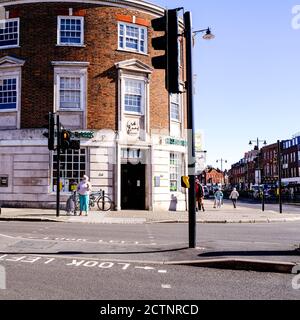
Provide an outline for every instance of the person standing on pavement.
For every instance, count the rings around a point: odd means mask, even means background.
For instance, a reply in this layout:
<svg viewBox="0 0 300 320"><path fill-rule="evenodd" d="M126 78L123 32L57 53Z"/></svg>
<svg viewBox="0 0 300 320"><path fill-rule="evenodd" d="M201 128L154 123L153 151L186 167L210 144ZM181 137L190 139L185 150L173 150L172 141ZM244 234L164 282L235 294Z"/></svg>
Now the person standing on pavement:
<svg viewBox="0 0 300 320"><path fill-rule="evenodd" d="M239 196L239 194L237 190L235 189L237 188L233 188L233 189L229 197L230 200L231 198L234 208L236 208L236 203Z"/></svg>
<svg viewBox="0 0 300 320"><path fill-rule="evenodd" d="M205 211L204 206L204 191L203 187L198 179L196 179L195 182L196 201L197 201L198 209L199 211L203 210L203 212Z"/></svg>
<svg viewBox="0 0 300 320"><path fill-rule="evenodd" d="M86 175L84 175L83 178L79 184L77 188L78 194L79 194L80 206L80 213L79 215L81 216L83 211L87 212L86 213L86 216L88 216L89 206L89 196L91 189L91 184L89 181L89 177Z"/></svg>
<svg viewBox="0 0 300 320"><path fill-rule="evenodd" d="M220 188L218 188L214 195L215 199L214 204L214 208L221 208L221 206L223 198L223 193Z"/></svg>

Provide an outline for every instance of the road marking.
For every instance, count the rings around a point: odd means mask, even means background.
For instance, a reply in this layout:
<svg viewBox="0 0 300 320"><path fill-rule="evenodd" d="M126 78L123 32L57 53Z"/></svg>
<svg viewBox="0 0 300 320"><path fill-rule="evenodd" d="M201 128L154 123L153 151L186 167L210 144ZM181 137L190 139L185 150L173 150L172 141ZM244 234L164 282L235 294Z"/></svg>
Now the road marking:
<svg viewBox="0 0 300 320"><path fill-rule="evenodd" d="M25 236L27 235L19 236L12 236L4 234L0 234L0 237L5 237L5 238L22 240L43 241L47 241L47 242L51 241L60 242L58 241L65 242L85 243L90 244L100 244L129 245L135 245L142 246L157 245L157 243L155 242L142 242L136 241L130 240L132 241L118 240L107 240L99 239L101 240L89 241L88 239L78 238L80 239L72 238L59 237L43 236L44 235L38 236ZM174 245L183 245L186 243L171 243ZM169 243L167 244L161 243L160 245L162 246L169 245Z"/></svg>
<svg viewBox="0 0 300 320"><path fill-rule="evenodd" d="M155 267L135 265L135 263L112 261L103 261L102 259L94 258L86 258L82 259L81 257L77 258L73 257L52 257L50 258L45 256L39 255L27 255L19 256L11 254L7 254L0 256L1 263L6 262L26 263L32 264L47 265L57 263L63 263L63 265L69 268L70 267L93 268L106 269L117 268L121 270L125 271L129 269L133 270L137 269L148 272L148 271L157 269ZM166 273L166 270L159 270L160 273Z"/></svg>
<svg viewBox="0 0 300 320"><path fill-rule="evenodd" d="M171 289L171 285L169 284L163 284L160 286L164 289Z"/></svg>
<svg viewBox="0 0 300 320"><path fill-rule="evenodd" d="M167 270L158 270L158 273L167 273Z"/></svg>
<svg viewBox="0 0 300 320"><path fill-rule="evenodd" d="M139 266L135 266L136 269L152 270L156 269L155 268L146 266L145 267Z"/></svg>

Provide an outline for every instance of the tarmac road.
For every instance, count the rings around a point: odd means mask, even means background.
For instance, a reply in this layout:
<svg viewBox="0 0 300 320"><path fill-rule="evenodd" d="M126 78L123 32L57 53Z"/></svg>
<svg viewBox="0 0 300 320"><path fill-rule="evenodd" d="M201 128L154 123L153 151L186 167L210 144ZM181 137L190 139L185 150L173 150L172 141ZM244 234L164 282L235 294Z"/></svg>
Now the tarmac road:
<svg viewBox="0 0 300 320"><path fill-rule="evenodd" d="M0 222L0 265L5 266L7 290L0 290L0 299L140 299L282 299L300 299L300 291L292 288L293 274L264 273L245 271L222 270L192 267L180 265L167 265L163 262L177 260L192 259L211 254L215 255L221 251L230 252L237 250L240 254L245 250L250 250L252 256L260 252L272 251L272 255L268 254L267 259L282 259L278 252L284 248L291 248L298 243L300 223L244 224L198 225L197 234L198 243L204 248L187 249L187 224L149 224L129 225L40 223L36 222ZM293 260L299 260L299 255L288 257Z"/></svg>

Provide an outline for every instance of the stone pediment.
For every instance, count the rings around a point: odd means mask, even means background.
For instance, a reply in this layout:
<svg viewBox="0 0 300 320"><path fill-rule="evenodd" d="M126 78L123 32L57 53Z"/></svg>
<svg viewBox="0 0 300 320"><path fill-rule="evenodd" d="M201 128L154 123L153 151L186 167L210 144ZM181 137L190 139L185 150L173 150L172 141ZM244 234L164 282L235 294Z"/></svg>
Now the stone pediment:
<svg viewBox="0 0 300 320"><path fill-rule="evenodd" d="M120 61L122 62L115 63L116 68L119 69L136 72L145 73L151 74L153 72L153 68L139 60L135 59L129 59L131 60Z"/></svg>
<svg viewBox="0 0 300 320"><path fill-rule="evenodd" d="M0 58L0 68L6 68L17 67L21 67L25 64L25 60L24 60L9 56L5 56L5 57Z"/></svg>

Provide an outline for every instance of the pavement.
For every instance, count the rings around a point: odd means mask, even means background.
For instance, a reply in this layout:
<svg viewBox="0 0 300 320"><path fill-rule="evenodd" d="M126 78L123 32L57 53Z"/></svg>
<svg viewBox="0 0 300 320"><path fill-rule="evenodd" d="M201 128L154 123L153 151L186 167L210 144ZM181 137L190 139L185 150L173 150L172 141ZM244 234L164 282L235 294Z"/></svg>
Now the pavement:
<svg viewBox="0 0 300 320"><path fill-rule="evenodd" d="M226 269L248 270L287 273L292 273L295 267L300 269L300 257L299 242L293 241L282 243L273 241L263 242L256 240L241 243L235 238L230 241L223 241L217 236L213 243L209 241L201 241L201 246L193 249L189 248L187 242L185 246L166 246L154 245L149 249L147 245L139 263L157 263L173 265L185 265L197 267L208 267ZM130 210L105 212L91 211L88 216L68 216L62 209L60 217L56 217L56 211L47 209L2 208L0 220L11 221L45 222L84 223L86 227L89 224L116 224L120 224L135 225L160 225L164 228L171 223L183 224L188 222L188 212L156 211L138 211ZM278 207L269 205L263 213L260 206L240 203L235 210L230 202L226 200L221 208L213 209L213 200L205 200L206 212L197 212L197 225L203 224L220 226L236 226L240 224L245 227L257 224L284 226L285 225L300 226L300 212L299 207L289 205L284 207L284 213L281 214L274 210ZM74 245L67 242L71 249ZM257 231L253 231L254 239ZM136 260L128 255L128 259ZM245 229L246 235L249 230Z"/></svg>
<svg viewBox="0 0 300 320"><path fill-rule="evenodd" d="M129 210L102 212L92 209L88 216L68 216L64 210L60 210L60 216L56 218L56 210L46 209L10 208L1 208L0 220L36 221L74 222L81 223L113 223L122 224L157 223L188 223L188 212L184 211L151 211ZM205 200L205 212L198 212L196 217L197 223L253 223L286 222L300 221L300 210L298 206L289 205L285 205L282 214L279 213L276 205L266 205L266 209L263 213L259 204L239 204L235 210L230 202L225 200L223 207L214 209L212 200Z"/></svg>

